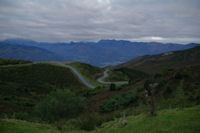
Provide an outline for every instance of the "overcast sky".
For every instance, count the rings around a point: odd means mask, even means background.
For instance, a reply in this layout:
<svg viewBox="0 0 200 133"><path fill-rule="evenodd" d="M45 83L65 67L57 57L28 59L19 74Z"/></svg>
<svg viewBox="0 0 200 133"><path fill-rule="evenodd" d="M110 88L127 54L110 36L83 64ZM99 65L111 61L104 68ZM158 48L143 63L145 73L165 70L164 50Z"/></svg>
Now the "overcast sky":
<svg viewBox="0 0 200 133"><path fill-rule="evenodd" d="M103 39L118 39L134 41L149 41L172 42L186 43L191 42L200 42L200 0L0 0L0 41L9 38L18 38L31 39L37 41L59 42L80 41L97 41Z"/></svg>

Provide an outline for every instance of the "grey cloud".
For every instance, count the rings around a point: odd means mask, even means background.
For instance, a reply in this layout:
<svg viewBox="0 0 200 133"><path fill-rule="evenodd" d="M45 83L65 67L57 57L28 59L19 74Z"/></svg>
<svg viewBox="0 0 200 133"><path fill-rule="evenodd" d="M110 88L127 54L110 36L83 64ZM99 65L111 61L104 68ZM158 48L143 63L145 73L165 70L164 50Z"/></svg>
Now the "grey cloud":
<svg viewBox="0 0 200 133"><path fill-rule="evenodd" d="M183 43L194 42L200 42L200 0L120 0L0 0L0 39L13 38L23 38L32 39L38 41L49 41L53 42L74 41L97 41L101 39L122 39L142 41L157 41L170 42L170 41Z"/></svg>

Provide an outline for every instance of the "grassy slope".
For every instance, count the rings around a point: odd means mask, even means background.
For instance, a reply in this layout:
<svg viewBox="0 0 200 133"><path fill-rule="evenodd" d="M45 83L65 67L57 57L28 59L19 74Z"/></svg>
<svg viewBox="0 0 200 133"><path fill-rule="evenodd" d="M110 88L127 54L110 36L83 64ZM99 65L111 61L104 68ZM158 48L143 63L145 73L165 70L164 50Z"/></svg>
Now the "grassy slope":
<svg viewBox="0 0 200 133"><path fill-rule="evenodd" d="M90 83L93 85L98 86L102 86L102 83L101 85L98 81L97 83L97 78L103 75L103 72L104 70L100 68L87 64L83 63L76 62L68 64L72 66L77 70L77 71L81 73L84 78Z"/></svg>
<svg viewBox="0 0 200 133"><path fill-rule="evenodd" d="M141 80L146 79L144 78L148 77L148 74L141 71L136 70L127 68L122 68L118 69L114 69L115 72L120 72L124 74L122 75L126 75L131 82L132 83L134 83Z"/></svg>
<svg viewBox="0 0 200 133"><path fill-rule="evenodd" d="M1 133L59 133L59 131L49 125L40 124L34 123L23 121L11 119L9 120L4 120L0 122L0 125Z"/></svg>
<svg viewBox="0 0 200 133"><path fill-rule="evenodd" d="M0 58L0 66L3 65L1 66L6 65L12 65L19 64L23 64L32 63L30 61L18 60L13 60L2 58Z"/></svg>
<svg viewBox="0 0 200 133"><path fill-rule="evenodd" d="M120 71L110 70L112 71L108 71L108 77L105 78L104 81L112 82L123 81L128 81L129 80L128 76Z"/></svg>
<svg viewBox="0 0 200 133"><path fill-rule="evenodd" d="M153 80L158 83L159 87L155 90L156 92L156 104L157 108L162 109L168 108L170 107L174 108L177 107L182 106L186 107L195 105L196 104L200 104L200 85L199 81L200 77L200 65L196 65L188 67L174 70L163 71L165 72L160 73L160 76ZM145 90L142 83L137 85L128 87L126 88L121 89L121 92L113 94L114 95L107 95L111 92L106 92L106 93L94 96L96 103L100 103L101 109L105 109L109 111L110 110L116 110L123 107L125 108L129 106L134 106L136 109L141 104L146 106L147 98L145 98ZM139 85L141 86L140 92L139 90L136 94L137 98L138 99L135 105L133 101L131 100L133 96L132 91L136 90L138 86ZM99 97L104 97L104 95L108 97L103 99L96 99ZM113 91L116 92L118 91Z"/></svg>
<svg viewBox="0 0 200 133"><path fill-rule="evenodd" d="M117 121L113 121L105 124L103 129L99 132L106 133L128 133L132 132L141 133L198 133L200 130L200 106L196 106L196 107L184 109L185 110L172 109L174 110L164 110L159 112L158 116L154 117L150 117L150 116L146 114L142 114L137 116L131 116L127 118L128 125L127 126L123 128L119 128L117 123L119 123Z"/></svg>
<svg viewBox="0 0 200 133"><path fill-rule="evenodd" d="M31 109L39 100L43 98L47 95L52 91L56 89L70 89L75 92L77 93L81 93L88 88L84 86L71 71L70 69L65 68L45 63L39 63L37 64L23 65L4 67L0 67L0 113L6 113L20 111L26 111L31 110Z"/></svg>
<svg viewBox="0 0 200 133"><path fill-rule="evenodd" d="M152 117L147 114L142 114L135 116L130 116L126 118L126 120L128 124L124 127L120 127L120 121L122 121L118 119L103 124L101 128L96 131L92 131L90 132L107 133L128 133L132 132L141 133L199 133L200 131L200 106L194 106L196 107L188 108L183 109L185 110L176 109L168 110L164 110L160 111L156 117ZM12 132L19 133L51 133L60 133L59 131L49 125L44 125L40 124L14 120L0 120L0 128L2 133L14 133ZM80 133L84 131L82 131L61 131L64 133Z"/></svg>
<svg viewBox="0 0 200 133"><path fill-rule="evenodd" d="M117 68L126 67L142 71L152 74L152 73L159 72L164 69L174 67L172 68L179 67L180 67L188 65L200 63L200 47L196 47L191 49L186 50L173 52L174 53L165 54L151 55L153 56L148 55L136 58L126 63L122 64L119 65L114 68Z"/></svg>

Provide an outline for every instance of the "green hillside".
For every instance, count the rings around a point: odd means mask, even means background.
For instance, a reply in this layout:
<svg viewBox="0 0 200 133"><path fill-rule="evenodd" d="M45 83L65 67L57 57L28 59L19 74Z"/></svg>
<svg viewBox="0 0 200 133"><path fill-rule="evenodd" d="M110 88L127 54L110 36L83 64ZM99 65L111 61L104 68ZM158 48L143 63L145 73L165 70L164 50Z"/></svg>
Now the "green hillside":
<svg viewBox="0 0 200 133"><path fill-rule="evenodd" d="M3 58L0 58L0 66L6 65L10 65L23 64L32 63L30 61L18 60L11 60Z"/></svg>
<svg viewBox="0 0 200 133"><path fill-rule="evenodd" d="M116 119L113 121L108 122L103 124L102 127L90 132L91 133L128 133L132 132L141 133L199 133L200 129L200 106L196 106L191 108L187 108L183 110L177 109L168 110L164 110L160 111L156 117L152 117L147 114L144 113L136 116L130 116L126 118L127 124L127 125L123 127L120 119ZM66 130L61 131L57 130L54 126L42 124L26 122L27 121L23 121L8 119L3 119L1 120L0 121L0 128L2 133L14 133L12 132L19 133L66 133L89 133L85 131L64 131Z"/></svg>
<svg viewBox="0 0 200 133"><path fill-rule="evenodd" d="M98 78L103 75L103 71L105 71L101 68L96 67L88 64L78 62L74 62L69 64L69 65L73 66L76 70L80 72L85 79L90 83L96 86L102 86L102 84L101 84L96 81L97 79Z"/></svg>
<svg viewBox="0 0 200 133"><path fill-rule="evenodd" d="M105 81L129 81L129 83L134 83L144 79L148 77L149 75L146 73L141 71L128 68L124 67L121 68L115 69L114 69L108 72L108 76L109 77L105 78Z"/></svg>
<svg viewBox="0 0 200 133"><path fill-rule="evenodd" d="M162 72L150 77L142 82L140 81L138 85L136 84L131 85L121 89L121 90L116 93L110 94L107 98L100 101L98 101L99 109L100 112L110 112L119 110L131 107L133 107L133 111L138 108L139 109L142 105L143 109L148 108L149 108L149 103L150 97L146 97L146 93L148 90L145 84L149 84L147 83L150 82L150 84L157 84L157 88L150 88L154 93L154 97L157 110L158 109L165 109L171 107L171 108L192 106L200 104L200 85L199 81L200 77L200 65L195 65L189 67L177 69L171 70L173 69L167 69L162 71ZM108 91L107 94L99 95L94 97L102 97L105 95L109 95Z"/></svg>
<svg viewBox="0 0 200 133"><path fill-rule="evenodd" d="M199 51L199 46L192 49L165 54L155 55L154 56L142 57L145 60L137 60L136 65L140 70L135 67L132 68L128 66L118 67L114 67L109 75L110 80L120 80L123 78L129 79L129 84L118 87L113 84L109 86L100 86L92 90L84 86L69 69L53 64L46 63L11 65L0 67L0 95L1 99L0 106L1 116L0 127L5 132L11 132L15 129L16 133L21 132L71 132L81 132L118 133L127 133L131 132L146 133L162 133L166 132L173 133L196 133L200 131L200 119L199 115L200 109L200 72ZM103 74L103 69L94 67L83 63L70 63L75 68L91 83L98 86L96 79ZM122 124L122 115L123 111L126 115L127 126ZM152 64L148 64L151 59L154 59ZM146 73L148 67L148 74ZM45 123L46 125L40 124Z"/></svg>
<svg viewBox="0 0 200 133"><path fill-rule="evenodd" d="M191 65L192 64L199 64L200 62L200 47L196 47L187 50L171 52L162 54L154 55L149 55L138 57L126 63L116 66L115 68L118 68L125 67L138 70L143 71L150 74L162 71L163 69L170 68L174 68Z"/></svg>
<svg viewBox="0 0 200 133"><path fill-rule="evenodd" d="M84 92L89 89L83 85L71 71L70 69L46 63L36 63L38 64L16 65L5 67L0 67L0 112L2 116L4 113L9 114L13 114L13 112L30 112L34 106L36 104L42 99L46 97L50 92L55 90L58 89L69 89L78 94L85 94L82 92Z"/></svg>
<svg viewBox="0 0 200 133"><path fill-rule="evenodd" d="M108 77L105 78L104 81L112 82L123 81L128 81L129 79L129 77L127 75L120 71L115 70L111 70L109 71L108 72Z"/></svg>

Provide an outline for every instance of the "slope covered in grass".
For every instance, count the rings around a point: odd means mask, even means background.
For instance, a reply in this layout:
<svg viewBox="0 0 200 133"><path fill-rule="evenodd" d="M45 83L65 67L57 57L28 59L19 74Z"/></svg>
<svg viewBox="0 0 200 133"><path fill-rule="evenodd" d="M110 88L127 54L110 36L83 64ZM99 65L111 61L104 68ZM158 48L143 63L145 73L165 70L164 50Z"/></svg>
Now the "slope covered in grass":
<svg viewBox="0 0 200 133"><path fill-rule="evenodd" d="M111 81L128 81L129 79L130 83L134 83L143 79L149 76L148 75L148 74L144 72L128 68L122 67L123 68L115 69L114 69L108 73L108 77L104 80Z"/></svg>
<svg viewBox="0 0 200 133"><path fill-rule="evenodd" d="M166 110L159 111L157 116L153 117L148 114L142 114L135 116L130 116L126 118L127 124L125 127L121 126L121 120L119 119L114 120L103 124L102 127L94 131L89 132L92 133L199 133L200 129L200 106L196 106L191 108L186 108L182 110L178 109ZM48 125L33 123L28 122L24 121L12 120L7 119L9 120L0 120L0 128L2 133L14 133L12 132L19 133L62 133L88 133L85 131L58 131L55 127Z"/></svg>
<svg viewBox="0 0 200 133"><path fill-rule="evenodd" d="M0 123L0 129L1 133L59 133L59 132L56 128L49 125L41 124L37 123L33 123L19 120L9 119L11 120L1 120Z"/></svg>
<svg viewBox="0 0 200 133"><path fill-rule="evenodd" d="M129 79L127 75L120 71L113 70L109 70L111 71L108 71L108 77L105 78L104 81L111 82L124 81L128 81Z"/></svg>
<svg viewBox="0 0 200 133"><path fill-rule="evenodd" d="M150 74L162 71L163 69L170 68L174 68L191 65L192 64L196 64L200 63L200 48L199 46L187 50L171 52L162 54L154 55L149 55L138 57L128 62L116 66L116 68L126 67L138 70L143 71Z"/></svg>
<svg viewBox="0 0 200 133"><path fill-rule="evenodd" d="M80 72L85 79L90 83L96 86L100 86L101 84L96 81L97 79L98 78L103 75L103 71L105 71L101 68L96 67L88 64L78 62L74 62L69 64L69 65L73 66L76 70Z"/></svg>
<svg viewBox="0 0 200 133"><path fill-rule="evenodd" d="M10 65L23 64L32 63L30 61L18 60L11 60L4 58L0 58L0 66L6 65Z"/></svg>
<svg viewBox="0 0 200 133"><path fill-rule="evenodd" d="M69 89L77 93L77 94L81 94L87 89L71 71L70 69L58 66L45 63L39 63L37 64L21 65L17 65L5 67L0 67L0 113L2 113L22 112L31 110L34 105L39 101L45 97L52 91L56 90L57 89Z"/></svg>
<svg viewBox="0 0 200 133"><path fill-rule="evenodd" d="M195 106L197 107L187 108L183 110L178 109L168 110L163 110L159 112L157 116L153 117L148 114L143 114L136 116L130 116L126 119L128 124L124 127L120 127L120 125L119 120L112 121L104 124L102 129L100 129L99 133L131 133L129 132L138 133L199 133L200 129L200 106Z"/></svg>

